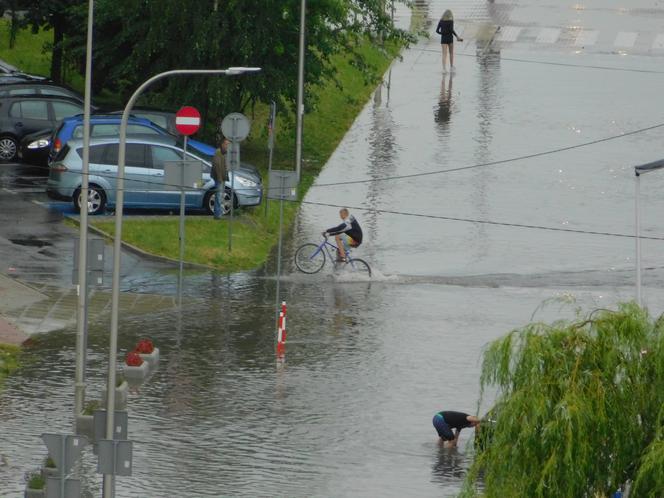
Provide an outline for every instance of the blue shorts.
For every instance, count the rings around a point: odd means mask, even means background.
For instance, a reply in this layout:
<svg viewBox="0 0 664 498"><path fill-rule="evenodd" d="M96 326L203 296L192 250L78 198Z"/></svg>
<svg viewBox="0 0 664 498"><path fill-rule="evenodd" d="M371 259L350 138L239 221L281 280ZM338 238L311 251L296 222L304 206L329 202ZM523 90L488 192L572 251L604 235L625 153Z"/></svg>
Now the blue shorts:
<svg viewBox="0 0 664 498"><path fill-rule="evenodd" d="M433 424L440 438L447 441L451 441L455 439L454 434L450 427L445 421L442 415L438 413L433 418Z"/></svg>

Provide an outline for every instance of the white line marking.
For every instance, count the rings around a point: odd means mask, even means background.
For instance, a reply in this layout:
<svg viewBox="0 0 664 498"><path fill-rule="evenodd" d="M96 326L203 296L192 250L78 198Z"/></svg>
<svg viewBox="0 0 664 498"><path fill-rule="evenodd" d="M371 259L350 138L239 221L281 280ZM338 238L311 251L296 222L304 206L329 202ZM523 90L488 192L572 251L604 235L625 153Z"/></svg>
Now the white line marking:
<svg viewBox="0 0 664 498"><path fill-rule="evenodd" d="M591 46L595 44L599 36L599 32L595 30L591 30L585 31L579 31L574 44L576 46Z"/></svg>
<svg viewBox="0 0 664 498"><path fill-rule="evenodd" d="M556 42L560 36L561 30L554 28L542 28L539 34L536 39L536 43L547 43L551 44Z"/></svg>
<svg viewBox="0 0 664 498"><path fill-rule="evenodd" d="M639 33L633 32L619 32L615 40L614 45L615 47L629 48L633 47L635 43Z"/></svg>
<svg viewBox="0 0 664 498"><path fill-rule="evenodd" d="M652 46L652 49L664 49L664 34L659 34L655 39Z"/></svg>
<svg viewBox="0 0 664 498"><path fill-rule="evenodd" d="M16 195L17 193L18 192L9 189L5 187L3 187L3 190L13 195Z"/></svg>
<svg viewBox="0 0 664 498"><path fill-rule="evenodd" d="M181 117L176 117L176 124L185 125L200 125L200 118L196 117L191 117L179 116Z"/></svg>
<svg viewBox="0 0 664 498"><path fill-rule="evenodd" d="M498 36L498 41L513 42L517 39L522 29L521 27L506 26L500 29Z"/></svg>

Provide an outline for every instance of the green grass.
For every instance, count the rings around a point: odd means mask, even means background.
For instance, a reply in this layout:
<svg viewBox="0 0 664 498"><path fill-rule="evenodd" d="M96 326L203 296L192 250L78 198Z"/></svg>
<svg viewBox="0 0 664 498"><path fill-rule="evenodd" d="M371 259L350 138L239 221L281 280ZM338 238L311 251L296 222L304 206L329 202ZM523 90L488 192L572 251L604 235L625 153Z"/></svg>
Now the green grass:
<svg viewBox="0 0 664 498"><path fill-rule="evenodd" d="M279 217L279 203L275 201L269 201L267 217L263 205L250 209L240 210L233 224L232 251L228 251L228 220L217 221L209 217L188 217L186 223L186 242L185 261L207 265L226 271L246 270L262 266L278 239ZM301 184L298 194L301 199L374 91L377 80L368 83L363 74L353 65L348 57L338 56L334 61L343 90L331 82L315 89L318 99L315 109L305 116L303 139L303 162ZM149 253L179 260L178 216L154 218L123 219L123 240ZM268 107L260 104L256 109L252 122L252 132L248 140L242 144L242 159L259 167L267 184L268 154L266 148ZM294 119L292 114L277 120L277 138L273 163L273 169L294 169L295 145ZM398 50L394 45L386 52L368 41L360 48L368 62L376 67L375 78L383 75ZM290 226L297 213L299 203L286 202L284 206L284 227ZM114 221L91 217L90 224L112 236L114 232Z"/></svg>
<svg viewBox="0 0 664 498"><path fill-rule="evenodd" d="M53 31L41 31L35 35L29 30L19 30L16 37L14 48L10 48L10 22L6 20L0 20L0 58L13 65L25 72L44 76L48 76L50 72L50 52L46 52L44 48L47 44L52 43L53 35Z"/></svg>

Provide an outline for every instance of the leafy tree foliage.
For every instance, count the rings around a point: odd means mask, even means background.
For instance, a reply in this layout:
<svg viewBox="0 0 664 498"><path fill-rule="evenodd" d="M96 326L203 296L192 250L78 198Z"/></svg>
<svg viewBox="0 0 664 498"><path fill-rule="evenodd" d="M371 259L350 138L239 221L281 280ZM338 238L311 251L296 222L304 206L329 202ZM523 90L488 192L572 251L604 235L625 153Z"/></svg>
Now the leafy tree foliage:
<svg viewBox="0 0 664 498"><path fill-rule="evenodd" d="M175 77L158 85L148 98L152 103L165 107L177 108L183 103L194 105L210 118L216 118L232 111L244 111L256 102L277 101L281 108L293 105L296 95L300 10L300 0L107 0L96 0L93 81L95 93L104 88L120 94L123 101L142 82L157 73L173 69L225 68L233 66L257 66L262 68L260 75L246 75L234 77ZM325 78L334 78L334 70L329 61L332 55L341 51L353 53L358 37L381 35L381 39L407 38L406 34L392 27L384 0L317 0L308 2L307 11L305 79L309 88ZM68 49L83 60L85 31L81 30L68 39ZM74 24L84 27L87 5L69 9ZM362 58L357 56L358 67L362 67Z"/></svg>
<svg viewBox="0 0 664 498"><path fill-rule="evenodd" d="M500 393L491 415L496 423L484 425L484 440L469 473L464 494L473 497L476 493L473 484L482 474L486 497L574 497L609 496L627 481L635 481L633 496L661 496L664 480L664 318L652 321L643 309L631 304L622 306L618 312L600 311L579 322L548 325L537 323L512 332L489 346L483 360L482 386L497 385Z"/></svg>

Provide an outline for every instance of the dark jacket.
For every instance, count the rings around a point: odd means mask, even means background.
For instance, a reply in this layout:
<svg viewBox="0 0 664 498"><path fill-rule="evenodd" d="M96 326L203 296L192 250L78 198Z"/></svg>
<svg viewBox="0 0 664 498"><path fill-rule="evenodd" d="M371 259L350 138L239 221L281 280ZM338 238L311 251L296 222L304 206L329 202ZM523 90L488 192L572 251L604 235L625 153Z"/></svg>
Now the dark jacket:
<svg viewBox="0 0 664 498"><path fill-rule="evenodd" d="M363 236L361 228L359 224L355 218L350 214L340 225L328 229L327 232L330 235L336 235L341 233L345 233L355 241L357 245L361 244Z"/></svg>
<svg viewBox="0 0 664 498"><path fill-rule="evenodd" d="M211 175L212 179L218 182L224 182L228 179L228 175L226 165L225 156L219 148L215 152L212 162L212 166Z"/></svg>

